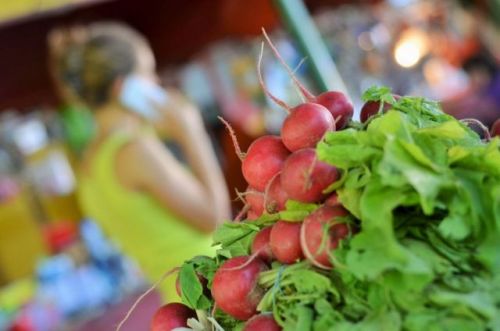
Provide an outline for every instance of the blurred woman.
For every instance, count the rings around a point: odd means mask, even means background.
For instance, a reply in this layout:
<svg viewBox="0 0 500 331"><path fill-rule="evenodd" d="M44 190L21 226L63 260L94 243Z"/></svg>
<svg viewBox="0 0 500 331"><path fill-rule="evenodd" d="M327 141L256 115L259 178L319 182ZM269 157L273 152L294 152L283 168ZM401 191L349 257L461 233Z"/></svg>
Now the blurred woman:
<svg viewBox="0 0 500 331"><path fill-rule="evenodd" d="M193 256L212 254L210 234L219 222L231 217L228 194L218 162L198 109L174 90L163 91L156 82L154 57L146 40L132 29L113 23L100 23L75 31L53 31L49 40L54 65L54 75L60 93L64 97L83 102L93 111L96 125L94 137L85 149L80 169L79 196L84 213L97 221L126 254L136 259L151 281L156 281L167 271ZM187 164L183 166L162 143L159 136L173 140L179 145ZM160 288L166 301L175 298L175 277L169 277Z"/></svg>

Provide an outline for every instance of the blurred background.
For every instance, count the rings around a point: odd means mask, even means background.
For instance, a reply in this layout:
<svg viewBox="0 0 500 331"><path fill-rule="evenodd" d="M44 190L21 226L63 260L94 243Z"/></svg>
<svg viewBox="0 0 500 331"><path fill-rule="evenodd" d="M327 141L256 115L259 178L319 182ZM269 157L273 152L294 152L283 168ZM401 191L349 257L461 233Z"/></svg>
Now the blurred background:
<svg viewBox="0 0 500 331"><path fill-rule="evenodd" d="M232 123L244 151L255 137L268 133L278 133L286 113L266 97L259 85L256 68L262 40L261 27L266 29L282 55L308 88L316 94L330 88L345 90L354 104L356 118L360 108L362 91L373 85L387 85L398 95L419 95L441 101L445 111L459 118L477 118L489 127L500 115L500 0L411 0L361 1L333 0L280 1L262 0L1 0L0 5L0 330L46 331L53 330L112 330L138 295L148 286L135 262L120 252L93 221L81 212L75 193L78 183L75 169L79 155L94 131L91 113L86 110L61 105L51 81L48 66L47 34L56 27L107 20L124 21L145 35L151 44L157 61L162 85L177 87L198 105L218 155L232 200L234 214L242 207L235 191L245 191L246 185L240 171L240 161L234 152L230 138L217 118L222 116ZM264 81L273 94L293 105L301 101L285 70L266 48L262 64ZM145 330L160 300L152 294L138 310L129 330ZM320 55L325 50L333 61L324 63ZM321 34L320 43L314 42L315 29Z"/></svg>

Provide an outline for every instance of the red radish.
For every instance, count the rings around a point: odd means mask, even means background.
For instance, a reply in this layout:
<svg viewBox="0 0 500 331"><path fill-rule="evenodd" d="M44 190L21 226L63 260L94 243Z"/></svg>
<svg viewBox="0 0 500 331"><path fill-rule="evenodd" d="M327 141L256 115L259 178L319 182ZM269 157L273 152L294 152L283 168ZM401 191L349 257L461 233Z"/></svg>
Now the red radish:
<svg viewBox="0 0 500 331"><path fill-rule="evenodd" d="M286 203L288 196L284 190L281 184L281 175L277 175L276 177L272 179L265 195L265 204L266 210L270 213L274 213L285 209Z"/></svg>
<svg viewBox="0 0 500 331"><path fill-rule="evenodd" d="M257 306L264 295L264 291L258 284L258 277L261 271L267 270L267 266L260 258L256 257L251 260L248 256L239 256L227 260L215 273L212 286L212 295L216 304L220 309L238 320L247 320L255 314Z"/></svg>
<svg viewBox="0 0 500 331"><path fill-rule="evenodd" d="M245 180L258 191L264 191L269 180L277 174L281 169L285 160L288 156L289 152L283 144L279 136L266 135L256 139L250 146L245 157L242 161L242 170Z"/></svg>
<svg viewBox="0 0 500 331"><path fill-rule="evenodd" d="M353 115L353 105L343 93L336 91L327 91L317 96L314 102L315 102L325 107L332 115L335 120L335 124L336 130L340 130L344 128L348 123L351 119Z"/></svg>
<svg viewBox="0 0 500 331"><path fill-rule="evenodd" d="M281 55L272 42L264 29L262 29L263 34L275 56L287 71L302 95L306 100L306 102L318 104L324 106L332 115L336 123L335 128L339 130L345 127L348 122L352 117L353 113L353 108L352 103L348 100L347 96L340 92L336 91L328 91L323 93L316 97L298 80L294 73L284 60ZM261 82L261 85L266 93L278 104L284 108L288 109L284 102L272 96Z"/></svg>
<svg viewBox="0 0 500 331"><path fill-rule="evenodd" d="M260 258L267 263L271 263L273 259L273 256L270 245L270 235L272 227L270 226L262 229L258 232L254 239L252 243L251 249L252 255L255 254Z"/></svg>
<svg viewBox="0 0 500 331"><path fill-rule="evenodd" d="M248 187L245 193L245 200L248 205L249 205L251 211L254 213L258 216L259 216L263 213L264 209L264 193L256 190L251 187Z"/></svg>
<svg viewBox="0 0 500 331"><path fill-rule="evenodd" d="M270 235L270 244L273 255L279 262L289 264L296 262L304 257L300 243L300 235L301 223L281 221L277 221L273 226Z"/></svg>
<svg viewBox="0 0 500 331"><path fill-rule="evenodd" d="M284 190L288 195L290 199L292 199L307 203L318 202L324 198L323 190L338 179L338 172L335 167L323 162L317 160L315 149L307 148L292 153L287 159L283 167L281 175L281 183Z"/></svg>
<svg viewBox="0 0 500 331"><path fill-rule="evenodd" d="M378 113L380 108L380 102L376 101L367 101L362 107L360 114L360 120L363 124L364 123L372 116ZM383 108L382 111L384 112L388 110L393 106L389 105L391 104L385 103Z"/></svg>
<svg viewBox="0 0 500 331"><path fill-rule="evenodd" d="M491 137L500 136L500 118L493 123L493 124L491 128Z"/></svg>
<svg viewBox="0 0 500 331"><path fill-rule="evenodd" d="M254 211L250 210L249 210L247 214L247 215L246 219L249 220L255 220L259 218L259 214L258 216Z"/></svg>
<svg viewBox="0 0 500 331"><path fill-rule="evenodd" d="M360 113L360 120L363 124L364 123L372 116L378 113L380 108L380 102L378 101L367 101L363 106ZM382 112L386 112L392 108L392 105L388 103L384 103L383 107ZM401 98L399 95L393 95L393 96L397 101Z"/></svg>
<svg viewBox="0 0 500 331"><path fill-rule="evenodd" d="M315 265L324 269L331 269L332 265L329 259L329 252L338 246L339 241L343 239L349 235L349 228L347 224L336 221L336 217L341 217L349 214L343 207L339 206L332 207L328 206L324 206L319 208L311 214L305 218L301 230L300 236L301 246L305 256ZM328 237L324 238L326 234Z"/></svg>
<svg viewBox="0 0 500 331"><path fill-rule="evenodd" d="M325 200L324 204L328 206L334 206L341 205L340 200L339 202L338 196L336 192L334 192Z"/></svg>
<svg viewBox="0 0 500 331"><path fill-rule="evenodd" d="M270 135L262 136L253 141L249 147L246 154L242 153L235 134L230 124L221 117L219 117L228 130L234 145L236 153L242 162L242 170L243 176L249 185L258 191L264 191L268 183L281 169L284 161L290 153L282 142L279 136Z"/></svg>
<svg viewBox="0 0 500 331"><path fill-rule="evenodd" d="M195 311L184 305L180 303L170 303L161 307L154 315L152 321L151 327L151 331L169 331L182 327L187 327L187 319L196 317Z"/></svg>
<svg viewBox="0 0 500 331"><path fill-rule="evenodd" d="M263 314L256 315L246 322L243 331L278 331L282 330L280 326L276 323L273 317L272 313L261 313Z"/></svg>
<svg viewBox="0 0 500 331"><path fill-rule="evenodd" d="M462 118L464 119L460 119L460 122L466 125L478 134L479 134L482 140L488 141L495 137L494 132L494 127L496 123L494 123L490 131L482 122L477 119L473 118Z"/></svg>
<svg viewBox="0 0 500 331"><path fill-rule="evenodd" d="M251 211L248 211L247 215L247 219L250 220L254 220L258 218L259 218L259 214L258 216L254 211L250 210Z"/></svg>
<svg viewBox="0 0 500 331"><path fill-rule="evenodd" d="M290 113L284 122L281 131L281 137L284 145L292 152L303 148L315 147L319 141L323 138L326 132L335 130L335 122L330 112L324 107L318 104L312 103L304 103L292 109Z"/></svg>

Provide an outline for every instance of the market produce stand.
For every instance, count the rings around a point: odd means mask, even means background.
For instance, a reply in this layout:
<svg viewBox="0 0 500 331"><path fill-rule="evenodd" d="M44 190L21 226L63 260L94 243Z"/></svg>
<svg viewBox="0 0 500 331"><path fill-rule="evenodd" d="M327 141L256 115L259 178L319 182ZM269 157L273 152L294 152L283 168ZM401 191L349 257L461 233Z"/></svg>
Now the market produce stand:
<svg viewBox="0 0 500 331"><path fill-rule="evenodd" d="M278 11L268 2L251 3L268 14L266 23L245 21L249 8L222 1L215 17L202 14L212 7L203 0L187 10L180 1L168 8L174 12L195 13L196 19L185 21L185 14L166 22L135 22L146 31L169 31L170 40L158 35L149 35L162 66L180 63L203 46L223 36L260 35L260 26L273 28L280 14L309 60L318 89L326 94L301 93L306 103L285 108L290 111L280 136L259 138L252 145L272 145L274 159L264 167L267 172L248 175L252 156L251 146L243 160L243 175L252 188L244 195L249 209L240 223L227 223L215 233L215 243L222 245L217 258L194 258L183 265L179 273L180 290L184 306L176 307L180 323L184 323L198 311L198 322L190 319L191 325L205 322L206 315L216 310L212 324L224 326L228 330L245 325L245 330L259 330L258 323L271 323L275 329L296 327L301 330L337 328L344 331L357 326L361 330L399 330L403 324L407 330L420 330L429 323L439 324L442 330L498 329L498 262L494 252L498 250L499 230L499 175L500 161L498 140L482 141L462 123L442 113L436 103L427 100L395 96L386 88L372 88L365 93L360 123L352 121L353 109L345 95L336 91L345 91L345 86L307 13L306 7L299 1L276 0ZM122 330L142 329L151 322L152 307L159 304L154 294L143 301L130 320ZM55 100L46 87L35 89L27 96L21 84L11 87L12 98L6 100L20 106L33 100L51 103ZM80 329L108 330L110 320L116 324L136 299L131 297L109 311L104 319L95 319ZM114 1L97 2L106 18L113 8ZM197 34L194 41L183 39L205 26L211 27L206 34ZM130 5L115 17L129 16L134 6ZM44 80L43 76L34 76L32 88ZM166 4L155 3L159 12L167 11ZM64 19L70 22L79 16L74 12ZM16 75L14 67L6 71L10 79ZM318 115L324 122L307 122ZM260 198L261 204L250 201L252 195ZM199 279L209 279L210 291L205 288L207 282ZM160 313L169 314L168 308Z"/></svg>

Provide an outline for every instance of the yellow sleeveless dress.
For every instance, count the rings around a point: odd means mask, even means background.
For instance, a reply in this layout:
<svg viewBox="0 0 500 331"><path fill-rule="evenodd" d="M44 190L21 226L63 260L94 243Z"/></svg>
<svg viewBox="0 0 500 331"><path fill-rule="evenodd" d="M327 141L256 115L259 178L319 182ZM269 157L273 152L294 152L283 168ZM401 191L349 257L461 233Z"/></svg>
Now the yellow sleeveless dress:
<svg viewBox="0 0 500 331"><path fill-rule="evenodd" d="M204 255L213 256L215 251L211 244L210 236L199 232L165 209L150 196L129 190L121 185L116 174L115 167L116 157L119 150L133 138L127 133L114 133L103 142L94 156L89 171L79 177L79 200L85 215L95 220L126 255L136 260L150 282L155 282L161 278L164 273L177 266L181 266L182 262L197 255ZM175 289L175 283L176 275L171 275L158 287L165 301L179 301Z"/></svg>

